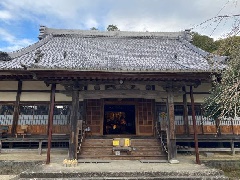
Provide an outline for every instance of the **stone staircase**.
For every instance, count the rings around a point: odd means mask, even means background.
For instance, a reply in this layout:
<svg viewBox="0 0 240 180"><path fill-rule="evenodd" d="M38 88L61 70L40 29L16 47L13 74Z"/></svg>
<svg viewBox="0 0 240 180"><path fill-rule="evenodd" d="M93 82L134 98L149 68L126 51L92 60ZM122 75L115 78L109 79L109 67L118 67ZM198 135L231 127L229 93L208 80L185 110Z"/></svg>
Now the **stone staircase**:
<svg viewBox="0 0 240 180"><path fill-rule="evenodd" d="M113 147L112 143L113 139L111 138L106 137L104 138L86 138L84 142L82 144L81 150L81 154L78 155L78 159L94 159L125 160L140 160L144 159L153 160L167 160L167 155L162 150L161 144L160 144L159 140L153 137L141 138L132 138L131 141L132 152L131 153L123 152L121 150L120 155L114 155L116 154L112 151Z"/></svg>
<svg viewBox="0 0 240 180"><path fill-rule="evenodd" d="M73 180L79 179L86 180L124 180L122 179L129 180L228 180L229 178L225 176L224 176L223 172L216 170L207 170L195 172L190 171L186 170L186 171L169 171L147 172L143 172L145 171L137 172L120 172L122 171L116 172L71 172L40 172L26 171L22 173L18 176L18 179L23 180L28 180L32 179L39 180L47 179L58 180L66 179Z"/></svg>

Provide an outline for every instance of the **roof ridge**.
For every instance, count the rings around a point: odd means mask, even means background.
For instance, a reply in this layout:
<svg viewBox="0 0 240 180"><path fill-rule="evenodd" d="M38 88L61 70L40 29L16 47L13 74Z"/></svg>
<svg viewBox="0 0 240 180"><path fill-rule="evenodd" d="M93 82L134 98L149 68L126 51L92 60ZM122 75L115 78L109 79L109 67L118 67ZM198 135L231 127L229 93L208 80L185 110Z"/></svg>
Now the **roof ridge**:
<svg viewBox="0 0 240 180"><path fill-rule="evenodd" d="M73 35L92 36L97 36L116 37L159 37L176 38L183 37L181 38L186 38L186 34L188 33L187 29L186 31L172 32L146 32L126 31L105 31L91 30L87 30L67 29L60 29L48 28L45 26L41 26L40 29L39 39L43 39L44 38L48 35L50 34L55 35Z"/></svg>
<svg viewBox="0 0 240 180"><path fill-rule="evenodd" d="M48 35L43 39L42 39L31 45L16 51L10 52L7 54L13 59L20 56L25 54L38 48L50 40L53 36L52 35Z"/></svg>
<svg viewBox="0 0 240 180"><path fill-rule="evenodd" d="M210 54L212 54L199 48L188 41L182 38L179 38L179 41L183 43L189 48L195 52L201 55L205 58Z"/></svg>
<svg viewBox="0 0 240 180"><path fill-rule="evenodd" d="M190 42L184 39L180 38L179 37L179 41L183 43L189 48L195 52L199 54L205 58L208 62L211 67L212 68L216 66L216 62L218 65L224 62L227 57L228 56L222 56L211 53L204 50L196 46Z"/></svg>

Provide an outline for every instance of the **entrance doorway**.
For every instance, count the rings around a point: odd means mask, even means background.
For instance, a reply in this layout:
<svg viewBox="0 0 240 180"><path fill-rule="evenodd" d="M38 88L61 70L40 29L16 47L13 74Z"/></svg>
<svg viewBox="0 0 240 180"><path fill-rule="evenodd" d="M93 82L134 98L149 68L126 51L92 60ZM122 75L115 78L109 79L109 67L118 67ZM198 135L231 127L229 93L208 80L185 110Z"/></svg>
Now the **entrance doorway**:
<svg viewBox="0 0 240 180"><path fill-rule="evenodd" d="M104 108L104 123L103 132L105 135L110 134L136 134L135 119L135 105L105 105Z"/></svg>

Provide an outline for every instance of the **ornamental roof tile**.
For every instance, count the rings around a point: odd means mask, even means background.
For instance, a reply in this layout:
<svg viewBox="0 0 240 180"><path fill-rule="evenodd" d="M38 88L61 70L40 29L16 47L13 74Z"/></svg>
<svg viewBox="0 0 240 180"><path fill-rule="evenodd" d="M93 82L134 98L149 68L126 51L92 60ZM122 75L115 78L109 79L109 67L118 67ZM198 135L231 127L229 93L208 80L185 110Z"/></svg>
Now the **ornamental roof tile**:
<svg viewBox="0 0 240 180"><path fill-rule="evenodd" d="M181 71L185 72L204 71L209 72L224 67L219 62L225 57L214 56L196 47L189 42L190 36L188 31L182 32L167 33L157 32L128 32L118 31L110 32L52 29L41 26L38 42L26 48L7 54L12 58L7 60L0 59L0 70L24 69L47 70L61 70L84 71L115 71L119 72L123 71L134 72L143 71L164 72L170 72Z"/></svg>

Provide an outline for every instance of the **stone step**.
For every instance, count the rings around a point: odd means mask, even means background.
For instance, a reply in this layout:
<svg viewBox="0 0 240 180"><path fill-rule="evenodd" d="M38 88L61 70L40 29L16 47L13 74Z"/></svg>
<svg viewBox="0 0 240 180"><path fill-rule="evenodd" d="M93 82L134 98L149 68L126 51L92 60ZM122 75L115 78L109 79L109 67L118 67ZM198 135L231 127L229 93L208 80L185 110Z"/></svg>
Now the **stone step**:
<svg viewBox="0 0 240 180"><path fill-rule="evenodd" d="M108 177L85 177L80 179L83 180L226 180L230 179L223 176L204 176L200 177L190 176L181 176L183 177L170 176L152 177L147 177L143 176L143 177ZM61 180L64 178L46 178L49 180ZM33 178L21 178L18 180L32 180ZM66 178L69 180L79 180L79 178ZM36 180L45 180L45 178L35 178L33 179Z"/></svg>
<svg viewBox="0 0 240 180"><path fill-rule="evenodd" d="M178 171L180 172L173 171L169 171L147 172L120 172L122 171L116 172L41 172L36 172L26 171L20 174L19 177L21 179L46 179L44 178L51 179L84 179L82 180L93 179L99 180L106 179L127 179L131 180L142 179L146 179L153 180L160 179L175 180L173 179L183 180L188 179L203 180L224 180L229 179L223 175L221 171L214 170L216 171L207 170L196 172L190 172L186 170L187 171Z"/></svg>

